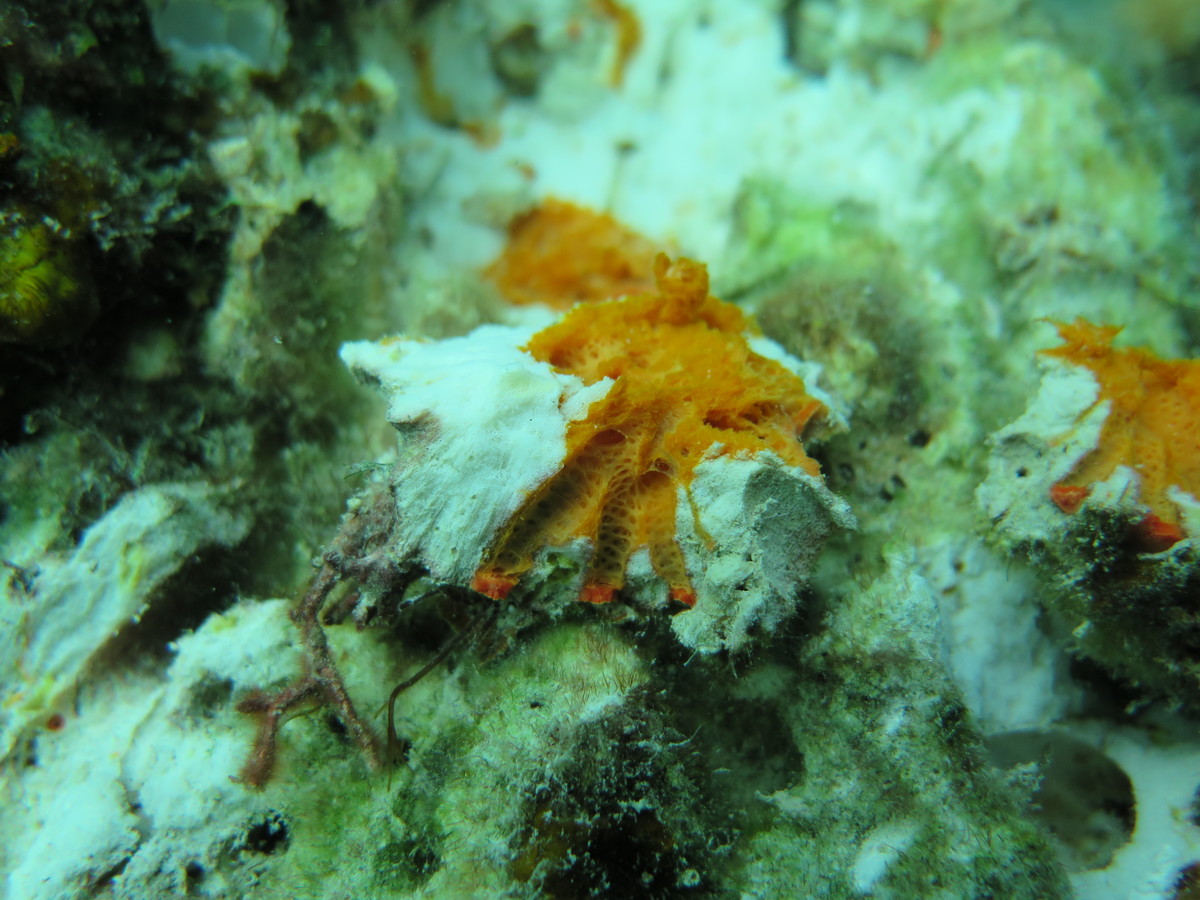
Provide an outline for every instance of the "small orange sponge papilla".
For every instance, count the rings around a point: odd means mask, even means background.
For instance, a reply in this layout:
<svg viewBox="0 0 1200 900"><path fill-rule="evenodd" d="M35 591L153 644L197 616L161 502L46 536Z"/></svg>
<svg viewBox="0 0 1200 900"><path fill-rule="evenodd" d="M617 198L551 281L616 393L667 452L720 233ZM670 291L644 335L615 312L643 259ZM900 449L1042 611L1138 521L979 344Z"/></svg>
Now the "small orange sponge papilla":
<svg viewBox="0 0 1200 900"><path fill-rule="evenodd" d="M1119 465L1132 468L1140 476L1140 501L1150 509L1138 528L1144 548L1155 552L1167 549L1184 536L1175 504L1168 498L1168 489L1173 486L1200 498L1200 360L1162 360L1145 348L1114 349L1111 344L1121 328L1095 325L1078 318L1073 324L1055 323L1064 344L1042 353L1090 370L1099 386L1098 401L1111 404L1096 448L1081 460L1068 477L1051 488L1051 497L1066 513L1077 510L1093 484L1108 478Z"/></svg>
<svg viewBox="0 0 1200 900"><path fill-rule="evenodd" d="M781 364L752 351L745 336L750 324L738 308L709 296L706 267L683 258L672 263L661 253L654 263L657 291L599 303L578 305L555 324L534 336L524 349L534 357L589 384L608 378L614 381L606 395L592 404L585 419L572 422L567 431L567 453L562 469L533 493L507 526L474 579L475 589L501 598L531 566L541 547L560 546L580 537L590 539L593 550L581 597L586 601L607 602L622 587L629 555L644 546L657 574L668 584L672 597L690 607L696 600L675 534L679 492L687 490L696 467L708 454L755 454L766 449L810 475L819 475L819 465L805 453L798 435L822 405L807 393L802 379Z"/></svg>

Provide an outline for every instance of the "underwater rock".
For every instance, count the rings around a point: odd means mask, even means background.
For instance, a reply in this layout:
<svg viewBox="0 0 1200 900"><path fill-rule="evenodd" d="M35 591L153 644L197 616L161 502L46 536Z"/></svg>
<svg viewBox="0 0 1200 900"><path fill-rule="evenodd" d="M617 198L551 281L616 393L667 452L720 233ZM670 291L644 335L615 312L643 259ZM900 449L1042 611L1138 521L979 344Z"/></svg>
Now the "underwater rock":
<svg viewBox="0 0 1200 900"><path fill-rule="evenodd" d="M813 897L911 898L928 896L963 897L997 896L1043 900L1071 897L1069 884L1040 827L1028 817L1029 797L1010 776L987 764L977 722L950 678L945 664L937 596L908 552L890 555L884 575L844 594L829 612L817 634L780 653L782 666L762 685L764 671L747 673L742 693L757 689L780 711L782 733L793 739L803 774L757 796L778 814L747 840L736 894L742 898Z"/></svg>
<svg viewBox="0 0 1200 900"><path fill-rule="evenodd" d="M708 652L743 646L754 623L770 627L791 609L811 563L833 527L854 527L849 507L830 492L796 436L818 414L836 419L831 402L813 385L819 369L793 359L769 341L750 335L742 312L709 296L704 267L659 256L657 293L579 306L539 334L522 327L486 326L464 337L433 344L401 339L346 344L342 359L360 376L379 383L391 402L388 417L403 437L392 477L397 510L389 552L398 567L427 570L434 579L503 599L513 590L552 603L570 597L603 604L617 596L643 607L685 606L671 624L683 644Z"/></svg>
<svg viewBox="0 0 1200 900"><path fill-rule="evenodd" d="M1065 513L1074 513L1096 484L1107 480L1123 465L1137 475L1136 497L1148 510L1138 525L1137 539L1149 553L1167 550L1185 536L1180 514L1196 505L1195 497L1200 491L1200 448L1195 437L1200 429L1200 361L1163 361L1146 349L1113 349L1111 345L1120 328L1095 326L1079 318L1074 324L1057 326L1065 345L1045 351L1046 356L1067 360L1070 365L1088 370L1097 382L1100 401L1110 407L1096 446L1065 478L1051 487L1051 498ZM1186 529L1194 535L1195 527Z"/></svg>
<svg viewBox="0 0 1200 900"><path fill-rule="evenodd" d="M277 678L280 668L296 663L285 601L248 602L211 617L200 629L172 644L171 667L165 672L100 672L80 689L81 697L58 732L43 731L36 743L36 761L18 787L21 802L7 805L0 815L9 836L0 895L27 900L60 900L104 894L123 899L190 895L220 885L222 896L242 896L252 891L266 863L283 854L292 825L280 812L282 798L249 793L228 778L245 746L228 697L252 683ZM301 805L298 811L312 818L312 807Z"/></svg>
<svg viewBox="0 0 1200 900"><path fill-rule="evenodd" d="M157 484L130 493L86 532L75 551L64 560L46 556L33 569L18 569L10 562L0 650L0 670L22 674L5 685L0 707L0 758L7 757L30 723L55 714L64 697L77 686L88 665L119 630L141 618L166 580L200 549L215 544L229 547L243 538L250 527L247 518L223 508L217 491L202 483Z"/></svg>
<svg viewBox="0 0 1200 900"><path fill-rule="evenodd" d="M427 118L443 127L461 131L485 147L501 139L498 113L509 95L521 98L557 119L569 121L586 117L613 91L619 89L642 41L642 30L634 9L615 1L555 0L499 4L482 0L465 0L450 4L423 4L414 11L407 54L412 64L414 99Z"/></svg>
<svg viewBox="0 0 1200 900"><path fill-rule="evenodd" d="M1145 349L1113 349L1111 344L1119 329L1080 321L1057 327L1065 344L1043 352L1045 371L1038 393L1023 416L994 435L988 476L977 492L978 501L992 519L1002 540L1045 566L1053 603L1068 614L1078 649L1146 690L1193 704L1200 679L1200 617L1193 603L1200 576L1197 535L1200 522L1196 473L1200 460L1194 436L1200 411L1200 362L1164 361Z"/></svg>

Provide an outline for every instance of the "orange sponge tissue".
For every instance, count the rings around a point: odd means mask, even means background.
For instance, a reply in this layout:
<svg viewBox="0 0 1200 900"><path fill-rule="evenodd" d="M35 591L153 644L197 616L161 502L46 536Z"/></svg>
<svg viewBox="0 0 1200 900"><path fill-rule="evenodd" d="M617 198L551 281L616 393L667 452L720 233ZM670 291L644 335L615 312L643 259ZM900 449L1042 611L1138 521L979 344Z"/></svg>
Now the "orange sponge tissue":
<svg viewBox="0 0 1200 900"><path fill-rule="evenodd" d="M1043 353L1089 370L1099 386L1098 401L1111 404L1095 449L1081 460L1068 476L1051 487L1051 498L1064 512L1076 511L1094 484L1108 478L1118 466L1128 466L1140 477L1139 501L1150 509L1138 529L1146 550L1164 551L1184 537L1178 509L1167 493L1173 487L1200 498L1200 360L1164 360L1142 348L1114 349L1111 344L1121 328L1095 325L1079 318L1073 323L1056 325L1064 344Z"/></svg>
<svg viewBox="0 0 1200 900"><path fill-rule="evenodd" d="M603 300L653 288L652 265L658 248L648 239L626 227L608 214L596 212L561 200L551 198L518 216L510 223L506 249L483 273L510 302L520 304L541 303L564 310L576 302Z"/></svg>
<svg viewBox="0 0 1200 900"><path fill-rule="evenodd" d="M806 454L798 437L823 404L809 395L801 378L778 361L754 353L745 335L750 325L739 309L710 296L705 266L683 258L672 263L661 253L653 264L657 291L602 303L580 304L555 324L534 336L523 350L558 371L578 376L587 386L611 378L612 388L566 429L567 456L561 470L528 498L501 536L473 582L476 589L496 597L505 596L542 547L563 545L577 538L589 538L594 549L581 597L592 602L607 602L622 585L631 553L645 546L655 571L669 585L672 598L690 607L696 599L676 537L676 514L698 462L717 455L750 456L769 450L789 466L818 477L820 467Z"/></svg>

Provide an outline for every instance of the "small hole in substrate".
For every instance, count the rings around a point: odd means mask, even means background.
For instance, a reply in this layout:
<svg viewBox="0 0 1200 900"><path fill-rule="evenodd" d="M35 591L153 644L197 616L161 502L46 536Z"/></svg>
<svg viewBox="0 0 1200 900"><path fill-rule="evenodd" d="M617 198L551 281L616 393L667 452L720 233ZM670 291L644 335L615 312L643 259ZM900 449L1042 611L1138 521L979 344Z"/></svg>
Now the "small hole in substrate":
<svg viewBox="0 0 1200 900"><path fill-rule="evenodd" d="M918 429L910 434L908 438L909 445L919 448L923 448L927 446L931 439L931 434L924 429Z"/></svg>
<svg viewBox="0 0 1200 900"><path fill-rule="evenodd" d="M186 885L189 891L198 886L205 878L206 872L203 866L199 862L191 861L186 864L184 871Z"/></svg>
<svg viewBox="0 0 1200 900"><path fill-rule="evenodd" d="M525 23L516 27L491 48L491 59L493 71L513 95L519 97L530 97L535 96L547 65L547 54L541 43L536 26Z"/></svg>
<svg viewBox="0 0 1200 900"><path fill-rule="evenodd" d="M641 488L648 489L660 488L670 483L670 479L668 475L658 470L652 470L643 473L637 480L637 486Z"/></svg>
<svg viewBox="0 0 1200 900"><path fill-rule="evenodd" d="M199 627L212 613L228 608L236 599L237 591L234 585L241 567L236 554L225 548L215 547L193 554L154 593L154 600L140 618L123 626L102 650L103 662L126 666L130 660L152 655L167 660L171 643L190 630Z"/></svg>
<svg viewBox="0 0 1200 900"><path fill-rule="evenodd" d="M442 0L413 0L411 7L411 15L414 22L425 16L442 3Z"/></svg>
<svg viewBox="0 0 1200 900"><path fill-rule="evenodd" d="M1080 684L1084 689L1082 712L1092 717L1115 716L1126 715L1130 704L1140 703L1145 696L1130 684L1115 677L1110 671L1094 661L1077 655L1069 660L1068 673L1072 681Z"/></svg>
<svg viewBox="0 0 1200 900"><path fill-rule="evenodd" d="M1016 470L1015 474L1017 478L1025 478L1028 474L1028 470L1024 467L1020 467Z"/></svg>
<svg viewBox="0 0 1200 900"><path fill-rule="evenodd" d="M1136 821L1136 802L1130 778L1115 762L1098 749L1066 734L1031 730L1006 733L989 738L988 745L994 766L1007 770L1019 765L1035 763L1042 780L1034 796L1037 816L1053 835L1064 867L1071 872L1100 870L1109 865L1118 850L1130 840Z"/></svg>
<svg viewBox="0 0 1200 900"><path fill-rule="evenodd" d="M289 829L286 820L278 813L271 813L263 820L253 825L247 830L243 843L244 849L250 852L266 855L270 855L287 849L290 839Z"/></svg>
<svg viewBox="0 0 1200 900"><path fill-rule="evenodd" d="M330 712L325 716L326 725L330 732L340 739L345 739L347 735L347 730L344 724L336 714Z"/></svg>
<svg viewBox="0 0 1200 900"><path fill-rule="evenodd" d="M302 113L300 119L300 127L296 135L296 141L299 152L301 165L306 165L311 158L333 145L339 138L339 129L332 117L320 110L309 110Z"/></svg>
<svg viewBox="0 0 1200 900"><path fill-rule="evenodd" d="M597 433L593 438L593 442L602 446L610 446L620 444L626 440L626 436L620 431L615 429L607 429Z"/></svg>
<svg viewBox="0 0 1200 900"><path fill-rule="evenodd" d="M233 693L234 684L231 679L208 676L189 687L187 702L187 715L192 718L211 718L230 704Z"/></svg>
<svg viewBox="0 0 1200 900"><path fill-rule="evenodd" d="M27 735L19 741L10 754L19 766L26 768L34 768L40 765L36 750L36 742L31 735Z"/></svg>

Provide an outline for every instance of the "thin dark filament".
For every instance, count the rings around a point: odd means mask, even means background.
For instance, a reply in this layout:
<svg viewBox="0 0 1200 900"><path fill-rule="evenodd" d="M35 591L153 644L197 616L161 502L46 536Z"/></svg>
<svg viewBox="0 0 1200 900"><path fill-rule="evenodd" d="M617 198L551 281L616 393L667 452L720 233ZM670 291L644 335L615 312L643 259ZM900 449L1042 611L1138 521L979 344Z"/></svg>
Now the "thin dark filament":
<svg viewBox="0 0 1200 900"><path fill-rule="evenodd" d="M480 631L483 625L494 620L499 610L498 604L490 615L478 617L475 621L452 637L435 656L414 674L396 686L391 693L387 702L388 711L387 738L389 757L394 760L398 757L403 746L394 728L396 700L406 691L420 681L445 660L455 648Z"/></svg>

